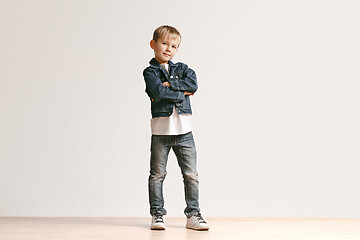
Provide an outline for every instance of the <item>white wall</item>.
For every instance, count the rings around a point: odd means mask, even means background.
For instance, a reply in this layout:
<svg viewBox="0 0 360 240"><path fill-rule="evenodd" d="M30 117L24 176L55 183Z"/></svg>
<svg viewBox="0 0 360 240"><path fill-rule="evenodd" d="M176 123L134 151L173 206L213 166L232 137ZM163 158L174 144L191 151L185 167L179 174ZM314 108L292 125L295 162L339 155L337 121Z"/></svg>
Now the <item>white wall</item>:
<svg viewBox="0 0 360 240"><path fill-rule="evenodd" d="M200 206L205 216L272 217L360 217L359 169L360 145L359 81L360 77L360 1L297 0L255 1L182 1L172 2L139 0L135 1L102 0L0 1L0 216L148 216L147 182L149 166L150 124L150 102L144 91L145 87L142 72L154 54L148 45L154 29L163 24L173 25L182 33L183 39L179 52L173 60L185 62L197 72L200 90L192 97L194 134L198 152L198 167L200 179ZM165 185L165 203L170 216L182 216L185 205L182 186L182 180L175 156L171 153Z"/></svg>

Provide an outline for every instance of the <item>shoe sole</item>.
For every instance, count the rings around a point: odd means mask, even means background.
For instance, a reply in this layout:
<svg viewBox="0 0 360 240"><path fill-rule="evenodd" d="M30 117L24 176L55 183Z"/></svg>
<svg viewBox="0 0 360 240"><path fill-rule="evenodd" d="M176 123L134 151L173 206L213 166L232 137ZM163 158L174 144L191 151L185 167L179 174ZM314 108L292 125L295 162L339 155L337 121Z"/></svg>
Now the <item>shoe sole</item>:
<svg viewBox="0 0 360 240"><path fill-rule="evenodd" d="M205 231L209 230L209 227L205 228L194 228L186 226L186 228L199 231Z"/></svg>
<svg viewBox="0 0 360 240"><path fill-rule="evenodd" d="M151 227L151 230L165 230L165 227Z"/></svg>

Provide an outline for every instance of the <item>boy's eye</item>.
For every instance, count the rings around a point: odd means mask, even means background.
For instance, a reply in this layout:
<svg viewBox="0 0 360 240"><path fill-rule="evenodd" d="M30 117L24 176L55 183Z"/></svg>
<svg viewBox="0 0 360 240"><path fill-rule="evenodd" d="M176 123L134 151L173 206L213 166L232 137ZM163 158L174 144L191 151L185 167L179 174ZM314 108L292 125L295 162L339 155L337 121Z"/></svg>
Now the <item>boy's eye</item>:
<svg viewBox="0 0 360 240"><path fill-rule="evenodd" d="M176 46L171 46L175 49L176 49Z"/></svg>
<svg viewBox="0 0 360 240"><path fill-rule="evenodd" d="M164 42L163 44L166 45L168 43Z"/></svg>

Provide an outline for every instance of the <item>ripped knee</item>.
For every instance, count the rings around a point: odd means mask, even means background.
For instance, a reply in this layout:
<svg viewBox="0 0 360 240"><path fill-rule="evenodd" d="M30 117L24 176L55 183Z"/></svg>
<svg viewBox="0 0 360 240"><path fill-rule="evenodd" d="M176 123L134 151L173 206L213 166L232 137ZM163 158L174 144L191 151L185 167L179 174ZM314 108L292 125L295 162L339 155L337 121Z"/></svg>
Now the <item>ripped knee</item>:
<svg viewBox="0 0 360 240"><path fill-rule="evenodd" d="M189 173L184 173L183 176L184 180L187 181L198 181L198 173L196 172L193 172Z"/></svg>
<svg viewBox="0 0 360 240"><path fill-rule="evenodd" d="M154 180L161 180L165 179L165 178L167 174L167 172L163 172L165 173L151 173L149 177L150 178Z"/></svg>

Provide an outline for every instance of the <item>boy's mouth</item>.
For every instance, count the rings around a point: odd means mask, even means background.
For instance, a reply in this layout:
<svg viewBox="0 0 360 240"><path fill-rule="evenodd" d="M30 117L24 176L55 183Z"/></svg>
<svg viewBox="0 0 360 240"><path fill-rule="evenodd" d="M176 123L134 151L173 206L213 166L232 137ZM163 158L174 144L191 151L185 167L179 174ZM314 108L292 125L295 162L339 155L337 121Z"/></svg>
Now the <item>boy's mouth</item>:
<svg viewBox="0 0 360 240"><path fill-rule="evenodd" d="M165 56L170 57L170 55L166 53L163 53Z"/></svg>

